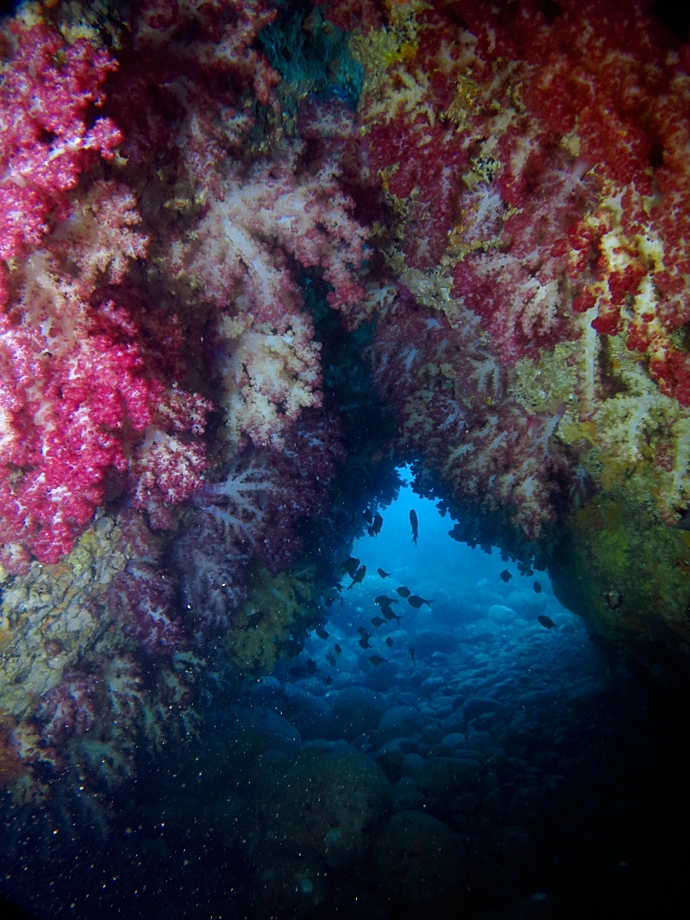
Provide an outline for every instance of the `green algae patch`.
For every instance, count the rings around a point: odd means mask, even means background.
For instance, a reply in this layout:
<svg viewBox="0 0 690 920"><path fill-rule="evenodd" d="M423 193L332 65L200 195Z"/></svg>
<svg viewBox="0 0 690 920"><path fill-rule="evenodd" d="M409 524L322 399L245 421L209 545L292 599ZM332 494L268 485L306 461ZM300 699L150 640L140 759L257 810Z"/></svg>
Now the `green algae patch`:
<svg viewBox="0 0 690 920"><path fill-rule="evenodd" d="M586 507L570 513L565 520L552 574L557 592L566 605L582 615L605 638L654 668L657 658L666 656L661 650L663 646L679 655L690 655L690 546L684 531L666 525L649 503L631 501L630 496L621 489L602 496Z"/></svg>

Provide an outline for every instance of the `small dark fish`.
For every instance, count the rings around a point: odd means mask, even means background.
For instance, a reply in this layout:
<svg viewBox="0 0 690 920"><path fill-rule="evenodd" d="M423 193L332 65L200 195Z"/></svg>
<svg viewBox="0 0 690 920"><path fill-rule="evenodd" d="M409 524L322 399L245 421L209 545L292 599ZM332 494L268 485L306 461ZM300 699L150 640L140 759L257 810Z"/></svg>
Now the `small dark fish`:
<svg viewBox="0 0 690 920"><path fill-rule="evenodd" d="M368 529L368 535L372 537L377 535L380 533L383 522L383 518L380 514L376 514L373 519L373 523Z"/></svg>
<svg viewBox="0 0 690 920"><path fill-rule="evenodd" d="M540 583L541 582L535 581L533 584L533 588L536 593L541 593L542 591L542 587Z"/></svg>
<svg viewBox="0 0 690 920"><path fill-rule="evenodd" d="M416 512L414 510L410 510L409 516L412 532L412 542L417 546L418 536L418 520Z"/></svg>
<svg viewBox="0 0 690 920"><path fill-rule="evenodd" d="M384 579L390 576L390 573L385 572L382 568L378 568L377 571L381 578Z"/></svg>
<svg viewBox="0 0 690 920"><path fill-rule="evenodd" d="M312 675L316 673L318 669L316 664L310 657L307 661L305 666L307 674Z"/></svg>
<svg viewBox="0 0 690 920"><path fill-rule="evenodd" d="M363 636L368 635L364 627L363 626L359 626L358 628L358 632Z"/></svg>
<svg viewBox="0 0 690 920"><path fill-rule="evenodd" d="M404 598L408 598L411 594L411 590L404 586L396 588L398 594Z"/></svg>
<svg viewBox="0 0 690 920"><path fill-rule="evenodd" d="M430 607L431 601L424 599L420 596L416 595L413 595L407 598L409 604L418 610L421 606L425 604Z"/></svg>
<svg viewBox="0 0 690 920"><path fill-rule="evenodd" d="M316 635L323 640L328 640L329 636L328 632L321 626L317 626L315 630Z"/></svg>
<svg viewBox="0 0 690 920"><path fill-rule="evenodd" d="M364 649L372 648L371 647L368 641L369 637L368 635L364 634L360 640L359 641L359 645Z"/></svg>
<svg viewBox="0 0 690 920"><path fill-rule="evenodd" d="M411 646L408 650L413 663L414 664L416 664L416 662L414 650Z"/></svg>
<svg viewBox="0 0 690 920"><path fill-rule="evenodd" d="M556 624L546 615L540 615L538 618L538 622L547 629L555 628Z"/></svg>
<svg viewBox="0 0 690 920"><path fill-rule="evenodd" d="M383 625L385 621L379 617L374 617L371 621L372 625L374 625L374 627L378 628Z"/></svg>
<svg viewBox="0 0 690 920"><path fill-rule="evenodd" d="M342 567L351 578L354 578L356 572L359 566L360 560L354 557L350 557L346 562L342 563Z"/></svg>
<svg viewBox="0 0 690 920"><path fill-rule="evenodd" d="M366 566L362 564L356 571L352 577L353 578L352 583L348 586L348 590L352 589L354 585L362 582L366 574Z"/></svg>
<svg viewBox="0 0 690 920"><path fill-rule="evenodd" d="M393 639L389 636L387 636L385 641L387 646L390 648L392 648L394 644Z"/></svg>
<svg viewBox="0 0 690 920"><path fill-rule="evenodd" d="M369 660L373 666L378 666L387 660L378 655L372 655Z"/></svg>
<svg viewBox="0 0 690 920"><path fill-rule="evenodd" d="M363 519L367 525L371 526L373 522L373 516L371 511L368 507L363 513Z"/></svg>
<svg viewBox="0 0 690 920"><path fill-rule="evenodd" d="M391 604L400 602L396 598L389 598L389 597L385 595L380 595L375 598L375 604L376 604L384 609L390 607Z"/></svg>
<svg viewBox="0 0 690 920"><path fill-rule="evenodd" d="M500 575L501 580L506 583L510 581L512 577L512 574L506 569L501 572Z"/></svg>
<svg viewBox="0 0 690 920"><path fill-rule="evenodd" d="M326 658L329 663L332 667L335 667L337 662L335 656L331 653L326 654Z"/></svg>
<svg viewBox="0 0 690 920"><path fill-rule="evenodd" d="M338 656L342 654L342 649L340 645L335 643L334 648L334 650Z"/></svg>
<svg viewBox="0 0 690 920"><path fill-rule="evenodd" d="M399 623L403 617L396 615L390 607L386 607L382 609L382 613L386 620L390 621L394 619Z"/></svg>
<svg viewBox="0 0 690 920"><path fill-rule="evenodd" d="M258 611L247 617L246 629L253 629L257 628L262 619L264 615L262 611Z"/></svg>

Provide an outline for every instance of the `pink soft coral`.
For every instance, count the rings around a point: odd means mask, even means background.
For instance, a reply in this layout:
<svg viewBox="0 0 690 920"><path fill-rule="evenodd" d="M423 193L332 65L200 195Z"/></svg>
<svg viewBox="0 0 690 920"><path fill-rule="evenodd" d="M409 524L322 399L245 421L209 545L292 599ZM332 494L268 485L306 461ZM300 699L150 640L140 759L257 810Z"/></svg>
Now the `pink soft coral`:
<svg viewBox="0 0 690 920"><path fill-rule="evenodd" d="M144 431L159 421L166 432L164 410L172 410L163 381L146 376L137 326L126 309L99 292L102 279L115 283L123 277L128 260L146 256L147 238L135 229L138 219L131 194L117 184L97 182L85 196L64 205L62 219L51 236L24 261L17 274L15 299L0 319L0 405L2 429L0 444L0 537L4 545L3 564L19 572L27 567L30 552L42 562L52 563L69 550L102 499L105 472L110 466L123 471L129 468L131 447L141 440ZM147 491L163 484L164 497L170 502L189 495L205 464L197 448L160 458L143 446L137 454L140 473L154 476ZM186 396L173 425L178 431L185 427L201 432L208 403L194 404L194 397Z"/></svg>
<svg viewBox="0 0 690 920"><path fill-rule="evenodd" d="M0 40L9 51L0 82L0 306L8 300L8 276L6 264L40 242L47 231L49 213L64 204L65 192L75 187L80 175L100 155L109 159L123 135L109 118L98 118L89 130L86 121L86 109L91 104L102 105L104 98L102 85L108 73L116 69L117 64L107 52L96 49L84 38L68 46L54 30L33 18L30 8L24 6L17 17L3 21Z"/></svg>
<svg viewBox="0 0 690 920"><path fill-rule="evenodd" d="M325 513L328 500L328 486L345 455L337 421L320 410L305 410L287 434L282 451L249 447L236 455L222 478L216 476L193 498L196 509L186 531L176 542L175 559L182 573L192 630L202 635L211 627L226 624L229 612L244 599L245 565L250 558L256 559L274 575L285 569L298 555L304 545L294 526L304 516Z"/></svg>
<svg viewBox="0 0 690 920"><path fill-rule="evenodd" d="M231 442L241 444L248 435L256 446L281 445L284 433L303 408L320 405L320 374L319 347L313 340L312 322L303 309L302 297L292 265L319 269L332 289L327 297L332 308L339 309L355 305L364 293L356 277L364 257L365 232L351 217L352 202L338 189L337 174L329 163L308 171L300 161L298 148L293 147L273 162L258 161L247 173L239 164L204 176L211 195L206 213L187 240L171 250L170 271L175 277L188 279L219 312L217 334L223 355L224 400Z"/></svg>

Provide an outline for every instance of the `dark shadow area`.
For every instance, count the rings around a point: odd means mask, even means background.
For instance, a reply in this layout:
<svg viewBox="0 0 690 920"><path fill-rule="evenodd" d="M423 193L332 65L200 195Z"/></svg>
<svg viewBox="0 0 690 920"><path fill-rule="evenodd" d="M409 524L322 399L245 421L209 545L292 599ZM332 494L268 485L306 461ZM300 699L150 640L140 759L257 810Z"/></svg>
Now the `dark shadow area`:
<svg viewBox="0 0 690 920"><path fill-rule="evenodd" d="M141 756L136 778L119 793L79 802L66 796L42 810L9 810L4 820L5 892L41 918L171 917L334 920L355 915L383 920L421 920L431 913L440 920L543 920L675 918L685 915L690 803L686 780L688 697L682 688L664 687L591 641L581 620L560 605L544 572L521 573L516 564L457 543L446 535L452 522L404 485L395 504L380 508L379 534L358 539L341 565L340 596L296 656L279 662L273 674L231 680L220 675L206 689L198 738L185 750L170 750L155 762ZM41 872L22 873L22 854L41 852ZM413 544L408 513L417 514L418 544Z"/></svg>

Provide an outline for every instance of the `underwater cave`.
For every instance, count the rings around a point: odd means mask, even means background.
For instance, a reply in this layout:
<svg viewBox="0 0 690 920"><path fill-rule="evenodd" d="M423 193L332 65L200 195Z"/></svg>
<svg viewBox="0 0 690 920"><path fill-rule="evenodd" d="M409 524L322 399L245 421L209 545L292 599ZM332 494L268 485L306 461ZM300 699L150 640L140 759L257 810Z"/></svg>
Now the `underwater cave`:
<svg viewBox="0 0 690 920"><path fill-rule="evenodd" d="M647 0L477 2L473 0L126 0L27 0L4 7L0 27L0 839L2 910L36 918L178 917L217 920L465 920L685 917L690 807L685 779L690 641L690 358L683 333L690 321L690 44L686 20Z"/></svg>

